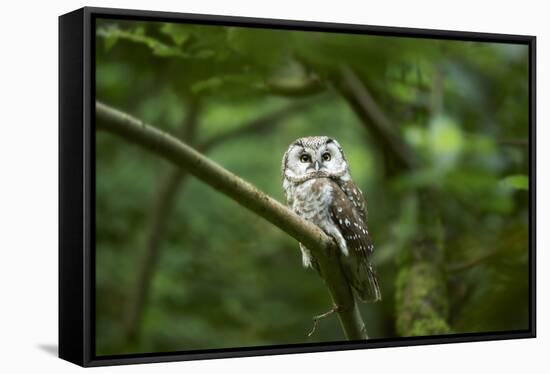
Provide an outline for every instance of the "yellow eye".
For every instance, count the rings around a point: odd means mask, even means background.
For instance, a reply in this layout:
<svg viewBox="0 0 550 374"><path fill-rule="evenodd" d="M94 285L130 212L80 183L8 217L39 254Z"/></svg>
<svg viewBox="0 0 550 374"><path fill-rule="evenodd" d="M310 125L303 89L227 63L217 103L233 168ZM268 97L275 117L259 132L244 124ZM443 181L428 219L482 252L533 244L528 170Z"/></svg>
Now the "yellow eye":
<svg viewBox="0 0 550 374"><path fill-rule="evenodd" d="M300 157L300 161L303 163L306 163L310 161L310 156L306 154L302 154Z"/></svg>
<svg viewBox="0 0 550 374"><path fill-rule="evenodd" d="M322 155L322 159L325 161L330 161L331 159L331 157L330 153L327 152Z"/></svg>

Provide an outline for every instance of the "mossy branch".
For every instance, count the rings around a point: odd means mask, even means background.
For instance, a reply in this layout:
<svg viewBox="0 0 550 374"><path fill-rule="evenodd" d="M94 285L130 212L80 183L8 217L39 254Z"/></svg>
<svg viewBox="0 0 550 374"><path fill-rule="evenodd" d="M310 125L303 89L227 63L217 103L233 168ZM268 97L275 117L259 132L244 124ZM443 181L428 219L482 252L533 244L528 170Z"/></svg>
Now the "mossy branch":
<svg viewBox="0 0 550 374"><path fill-rule="evenodd" d="M249 183L240 178L176 138L125 113L96 101L97 129L104 130L120 136L174 163L210 186L273 224L309 248L317 259L321 273L335 305L344 332L348 340L359 340L367 338L365 326L351 289L341 269L336 245L333 240L315 225L305 220Z"/></svg>

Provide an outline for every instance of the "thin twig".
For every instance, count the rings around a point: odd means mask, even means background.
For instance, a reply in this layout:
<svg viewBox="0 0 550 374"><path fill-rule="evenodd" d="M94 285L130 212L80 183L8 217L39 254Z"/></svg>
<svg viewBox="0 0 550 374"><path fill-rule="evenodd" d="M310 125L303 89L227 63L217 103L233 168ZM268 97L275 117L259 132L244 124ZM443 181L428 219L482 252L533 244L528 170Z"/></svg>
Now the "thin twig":
<svg viewBox="0 0 550 374"><path fill-rule="evenodd" d="M312 330L308 333L308 337L312 336L316 330L316 328L320 320L328 317L333 314L337 312L339 308L337 307L339 306L335 305L329 311L319 315L313 317L313 325Z"/></svg>
<svg viewBox="0 0 550 374"><path fill-rule="evenodd" d="M494 250L489 252L465 262L464 263L452 264L446 266L446 270L449 272L459 272L470 269L483 262L493 257L498 254L499 254L499 250Z"/></svg>
<svg viewBox="0 0 550 374"><path fill-rule="evenodd" d="M216 146L229 140L235 139L240 136L256 133L261 133L270 129L272 124L292 115L300 112L315 104L319 104L319 99L328 97L326 94L321 96L316 96L315 98L305 99L289 105L283 108L253 120L243 125L214 136L200 144L197 148L203 152L205 152Z"/></svg>
<svg viewBox="0 0 550 374"><path fill-rule="evenodd" d="M497 144L503 145L506 146L528 146L530 141L526 138L504 138L502 139L497 139Z"/></svg>

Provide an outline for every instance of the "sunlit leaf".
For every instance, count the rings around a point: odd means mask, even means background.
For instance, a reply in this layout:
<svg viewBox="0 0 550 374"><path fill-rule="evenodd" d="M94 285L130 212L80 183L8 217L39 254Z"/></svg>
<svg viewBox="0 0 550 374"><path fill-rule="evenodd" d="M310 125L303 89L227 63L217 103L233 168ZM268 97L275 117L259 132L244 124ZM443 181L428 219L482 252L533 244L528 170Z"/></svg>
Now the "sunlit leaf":
<svg viewBox="0 0 550 374"><path fill-rule="evenodd" d="M176 46L170 46L152 37L146 36L144 28L136 28L132 30L124 30L117 27L110 27L106 28L101 28L97 30L97 35L102 37L108 40L107 45L111 48L117 40L126 40L147 46L152 52L155 55L163 57L189 57L189 55L183 52Z"/></svg>
<svg viewBox="0 0 550 374"><path fill-rule="evenodd" d="M189 39L191 33L189 27L186 25L177 24L173 23L166 23L161 26L160 31L165 34L168 35L177 46L180 46Z"/></svg>
<svg viewBox="0 0 550 374"><path fill-rule="evenodd" d="M437 116L430 124L430 129L428 135L428 145L430 148L434 162L444 167L450 167L456 162L462 151L464 146L464 141L462 133L457 123L452 118L443 116Z"/></svg>
<svg viewBox="0 0 550 374"><path fill-rule="evenodd" d="M212 78L202 81L198 82L193 85L191 89L193 93L198 94L202 92L207 90L211 90L219 88L223 84L223 80L219 77L212 77Z"/></svg>
<svg viewBox="0 0 550 374"><path fill-rule="evenodd" d="M528 190L529 188L529 180L528 176L524 175L511 175L502 179L501 182L504 186L515 189L522 190Z"/></svg>

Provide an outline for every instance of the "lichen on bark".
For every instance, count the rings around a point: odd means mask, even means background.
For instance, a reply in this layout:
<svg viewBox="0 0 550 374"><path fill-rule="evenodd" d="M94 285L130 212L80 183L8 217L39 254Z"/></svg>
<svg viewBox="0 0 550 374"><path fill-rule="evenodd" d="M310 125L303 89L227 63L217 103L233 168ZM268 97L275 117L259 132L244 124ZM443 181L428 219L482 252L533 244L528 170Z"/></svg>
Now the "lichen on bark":
<svg viewBox="0 0 550 374"><path fill-rule="evenodd" d="M449 307L446 283L442 271L431 263L423 261L402 269L399 273L396 282L396 302L397 314L396 327L400 336L417 336L447 334L452 332L447 322L449 314Z"/></svg>
<svg viewBox="0 0 550 374"><path fill-rule="evenodd" d="M448 334L453 332L448 323L450 309L444 263L444 257L443 234L436 202L437 194L433 191L423 191L418 193L417 198L419 208L417 220L424 229L422 236L412 242L406 255L401 258L400 270L396 279L396 330L400 336L422 336Z"/></svg>

